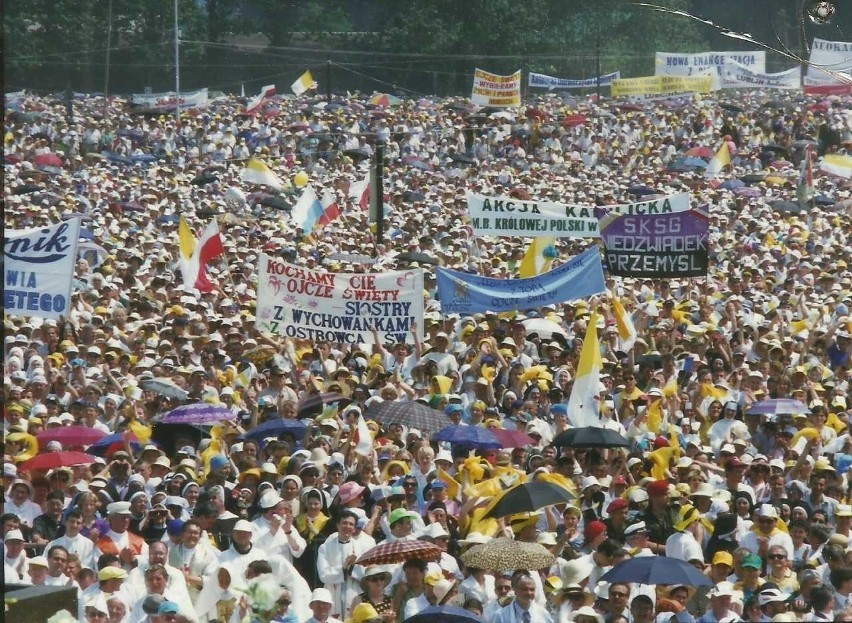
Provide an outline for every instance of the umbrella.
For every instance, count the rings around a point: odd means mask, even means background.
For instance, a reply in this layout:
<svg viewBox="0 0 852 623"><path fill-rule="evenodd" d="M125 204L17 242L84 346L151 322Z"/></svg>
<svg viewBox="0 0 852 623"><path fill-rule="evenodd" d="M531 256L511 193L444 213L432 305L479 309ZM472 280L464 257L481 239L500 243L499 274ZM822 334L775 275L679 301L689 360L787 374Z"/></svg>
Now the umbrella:
<svg viewBox="0 0 852 623"><path fill-rule="evenodd" d="M192 424L163 424L158 422L154 422L152 428L151 440L163 450L168 455L173 455L176 448L175 446L182 436L191 440L190 445L196 446L205 438L210 436L208 431L203 428Z"/></svg>
<svg viewBox="0 0 852 623"><path fill-rule="evenodd" d="M767 145L763 145L761 148L762 151L769 152L786 155L788 154L788 149L783 146L775 144L771 144Z"/></svg>
<svg viewBox="0 0 852 623"><path fill-rule="evenodd" d="M835 200L831 198L824 195L819 195L813 198L815 205L822 205L826 206L830 205L834 205Z"/></svg>
<svg viewBox="0 0 852 623"><path fill-rule="evenodd" d="M747 174L739 178L747 184L754 184L762 182L765 178L765 174L759 173L754 174Z"/></svg>
<svg viewBox="0 0 852 623"><path fill-rule="evenodd" d="M14 188L13 193L16 195L27 194L44 190L44 188L38 185L30 183L25 183Z"/></svg>
<svg viewBox="0 0 852 623"><path fill-rule="evenodd" d="M112 162L129 165L133 165L135 163L128 157L117 153L111 152L103 152L102 155L108 160Z"/></svg>
<svg viewBox="0 0 852 623"><path fill-rule="evenodd" d="M321 413L325 405L333 404L339 402L352 400L337 392L326 392L322 393L312 394L302 399L298 406L298 413L299 417L303 417L312 413L317 414Z"/></svg>
<svg viewBox="0 0 852 623"><path fill-rule="evenodd" d="M144 163L149 163L156 162L157 159L151 154L140 154L131 156L131 160L135 162Z"/></svg>
<svg viewBox="0 0 852 623"><path fill-rule="evenodd" d="M534 444L535 440L524 432L516 429L510 429L494 428L490 430L500 443L503 448L516 448Z"/></svg>
<svg viewBox="0 0 852 623"><path fill-rule="evenodd" d="M164 414L159 420L161 424L174 424L178 423L187 424L203 424L218 423L225 420L232 420L236 419L236 414L229 408L222 404L217 404L200 402L180 406Z"/></svg>
<svg viewBox="0 0 852 623"><path fill-rule="evenodd" d="M691 586L712 586L713 582L706 576L688 563L676 558L660 556L642 556L620 562L602 576L602 580L609 582L625 582L645 584L659 584L663 585L680 584Z"/></svg>
<svg viewBox="0 0 852 623"><path fill-rule="evenodd" d="M761 196L760 190L756 188L746 186L734 189L734 194L738 196L750 197L755 198Z"/></svg>
<svg viewBox="0 0 852 623"><path fill-rule="evenodd" d="M559 324L550 320L542 318L533 318L522 321L528 335L535 334L544 340L551 340L556 336L560 336L564 339L567 339L567 333Z"/></svg>
<svg viewBox="0 0 852 623"><path fill-rule="evenodd" d="M525 112L525 116L530 119L534 118L538 118L542 120L547 120L549 116L546 112L534 107L528 107Z"/></svg>
<svg viewBox="0 0 852 623"><path fill-rule="evenodd" d="M541 545L536 543L519 542L509 538L498 538L484 544L474 546L461 556L462 562L467 566L481 569L502 570L515 570L519 569L536 570L550 567L555 560L554 555Z"/></svg>
<svg viewBox="0 0 852 623"><path fill-rule="evenodd" d="M415 558L430 562L436 561L441 558L442 551L438 546L425 541L415 540L406 541L398 540L390 542L386 542L372 548L359 557L356 563L363 566L398 563Z"/></svg>
<svg viewBox="0 0 852 623"><path fill-rule="evenodd" d="M411 202L424 201L426 196L420 192L407 190L403 193L402 198L405 201Z"/></svg>
<svg viewBox="0 0 852 623"><path fill-rule="evenodd" d="M368 408L368 414L386 426L397 424L416 428L422 431L438 431L451 423L448 417L442 412L431 408L419 402L386 401L381 403L375 403Z"/></svg>
<svg viewBox="0 0 852 623"><path fill-rule="evenodd" d="M281 210L288 211L292 210L292 205L284 200L283 198L277 195L265 194L258 201L259 204L265 206Z"/></svg>
<svg viewBox="0 0 852 623"><path fill-rule="evenodd" d="M18 466L19 471L38 470L45 470L59 467L89 464L93 463L96 457L86 453L77 451L59 451L39 454L24 462Z"/></svg>
<svg viewBox="0 0 852 623"><path fill-rule="evenodd" d="M80 445L88 445L93 443L104 437L106 433L100 430L80 425L74 425L42 430L37 436L40 446L50 441L57 441L63 444L63 446Z"/></svg>
<svg viewBox="0 0 852 623"><path fill-rule="evenodd" d="M430 606L421 610L416 614L404 620L404 623L484 623L485 620L466 609L453 606Z"/></svg>
<svg viewBox="0 0 852 623"><path fill-rule="evenodd" d="M375 106L396 106L401 104L401 99L395 96L389 94L377 93L370 97L368 103Z"/></svg>
<svg viewBox="0 0 852 623"><path fill-rule="evenodd" d="M641 196L658 194L659 192L651 188L646 185L636 185L628 188L626 192L630 194Z"/></svg>
<svg viewBox="0 0 852 623"><path fill-rule="evenodd" d="M201 174L202 175L197 176L190 181L190 184L197 186L200 186L212 183L215 183L219 181L218 177L206 171Z"/></svg>
<svg viewBox="0 0 852 623"><path fill-rule="evenodd" d="M737 105L729 103L719 103L720 108L734 112L743 112L744 109Z"/></svg>
<svg viewBox="0 0 852 623"><path fill-rule="evenodd" d="M155 378L142 381L140 385L143 390L148 390L163 396L180 400L186 400L188 397L188 393L168 378Z"/></svg>
<svg viewBox="0 0 852 623"><path fill-rule="evenodd" d="M449 442L455 447L480 449L495 448L499 448L503 446L491 430L477 426L450 425L440 430L432 436L433 441Z"/></svg>
<svg viewBox="0 0 852 623"><path fill-rule="evenodd" d="M134 201L129 202L122 202L117 205L122 209L122 211L142 213L146 210L142 205Z"/></svg>
<svg viewBox="0 0 852 623"><path fill-rule="evenodd" d="M540 481L535 481L521 484L506 491L493 507L486 513L485 517L498 518L516 513L531 512L552 505L570 502L577 497L563 487L550 482Z"/></svg>
<svg viewBox="0 0 852 623"><path fill-rule="evenodd" d="M436 265L440 263L437 259L425 253L408 251L399 254L396 258L399 261L415 262Z"/></svg>
<svg viewBox="0 0 852 623"><path fill-rule="evenodd" d="M433 166L421 158L416 156L405 156L402 160L403 163L414 168L421 170L427 171L431 171Z"/></svg>
<svg viewBox="0 0 852 623"><path fill-rule="evenodd" d="M719 188L724 189L734 190L738 188L744 187L747 185L742 180L736 179L730 179L722 182L719 186Z"/></svg>
<svg viewBox="0 0 852 623"><path fill-rule="evenodd" d="M61 157L54 153L49 153L38 154L34 158L33 165L40 166L61 167L64 165Z"/></svg>
<svg viewBox="0 0 852 623"><path fill-rule="evenodd" d="M365 160L370 158L370 153L366 149L362 148L343 149L343 154L352 157L354 161Z"/></svg>
<svg viewBox="0 0 852 623"><path fill-rule="evenodd" d="M787 201L783 201L779 200L771 203L770 206L774 211L778 211L784 213L797 213L803 211L804 207L800 204L795 202Z"/></svg>
<svg viewBox="0 0 852 623"><path fill-rule="evenodd" d="M283 434L291 434L296 440L301 440L307 430L307 426L299 420L295 419L290 419L276 418L262 423L245 433L242 437L244 439L263 439L269 437L277 437Z"/></svg>
<svg viewBox="0 0 852 623"><path fill-rule="evenodd" d="M579 447L630 447L630 442L617 432L608 428L592 426L575 428L564 431L558 434L552 441L552 445L556 446Z"/></svg>
<svg viewBox="0 0 852 623"><path fill-rule="evenodd" d="M476 164L476 160L472 157L464 154L452 154L449 159L455 162L465 164Z"/></svg>
<svg viewBox="0 0 852 623"><path fill-rule="evenodd" d="M747 413L751 414L772 415L788 415L809 414L810 410L805 404L797 400L786 398L778 398L776 399L766 399L753 404L749 408Z"/></svg>
<svg viewBox="0 0 852 623"><path fill-rule="evenodd" d="M103 436L99 440L92 444L87 449L87 453L97 456L106 456L124 448L124 432L119 432ZM129 444L135 453L141 450L141 445L136 439L135 435L130 432L130 440Z"/></svg>
<svg viewBox="0 0 852 623"><path fill-rule="evenodd" d="M586 122L586 116L578 114L570 115L563 118L559 123L564 127L573 127L577 126L582 125Z"/></svg>
<svg viewBox="0 0 852 623"><path fill-rule="evenodd" d="M708 147L704 146L697 146L692 148L691 148L685 152L685 156L692 156L702 158L711 158L715 155L713 150Z"/></svg>
<svg viewBox="0 0 852 623"><path fill-rule="evenodd" d="M273 356L277 351L276 347L269 345L260 345L243 352L243 358L247 359L253 363L259 365L263 364Z"/></svg>
<svg viewBox="0 0 852 623"><path fill-rule="evenodd" d="M708 163L700 157L694 156L689 156L677 161L676 164L692 167L701 168L706 168Z"/></svg>

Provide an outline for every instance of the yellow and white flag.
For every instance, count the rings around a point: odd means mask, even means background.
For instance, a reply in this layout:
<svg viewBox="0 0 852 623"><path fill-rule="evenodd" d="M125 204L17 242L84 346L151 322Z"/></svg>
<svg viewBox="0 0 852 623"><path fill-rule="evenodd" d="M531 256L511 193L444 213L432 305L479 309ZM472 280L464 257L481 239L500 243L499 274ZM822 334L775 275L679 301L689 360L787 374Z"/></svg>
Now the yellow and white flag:
<svg viewBox="0 0 852 623"><path fill-rule="evenodd" d="M599 404L600 372L602 364L596 324L599 316L597 312L593 312L588 320L588 325L578 364L577 372L567 407L568 416L573 426L578 427L592 426L600 423L599 410Z"/></svg>
<svg viewBox="0 0 852 623"><path fill-rule="evenodd" d="M317 85L312 76L310 70L306 70L291 86L293 93L298 96L311 89L316 88Z"/></svg>
<svg viewBox="0 0 852 623"><path fill-rule="evenodd" d="M722 171L724 167L730 165L730 155L727 143L723 141L721 145L705 171L705 175L710 177L719 175Z"/></svg>
<svg viewBox="0 0 852 623"><path fill-rule="evenodd" d="M550 236L541 236L533 239L530 243L523 258L520 263L518 271L519 277L524 278L533 277L549 270L552 263L556 256L555 243L555 238Z"/></svg>
<svg viewBox="0 0 852 623"><path fill-rule="evenodd" d="M820 163L819 169L826 173L848 179L852 178L852 156L847 156L835 154L827 154Z"/></svg>
<svg viewBox="0 0 852 623"><path fill-rule="evenodd" d="M272 171L268 166L261 161L255 158L250 158L243 170L241 178L244 182L261 185L265 185L278 190L283 189L283 183Z"/></svg>
<svg viewBox="0 0 852 623"><path fill-rule="evenodd" d="M633 323L631 314L627 313L618 297L610 291L612 311L616 322L621 350L628 352L631 350L637 338L637 333Z"/></svg>

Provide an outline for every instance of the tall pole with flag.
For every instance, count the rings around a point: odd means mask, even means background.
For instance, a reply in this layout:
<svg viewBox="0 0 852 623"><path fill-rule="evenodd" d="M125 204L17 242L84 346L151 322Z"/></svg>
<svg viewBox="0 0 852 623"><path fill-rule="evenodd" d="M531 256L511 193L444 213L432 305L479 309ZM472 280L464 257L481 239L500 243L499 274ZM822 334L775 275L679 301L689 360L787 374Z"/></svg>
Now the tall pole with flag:
<svg viewBox="0 0 852 623"><path fill-rule="evenodd" d="M179 51L178 9L178 0L174 0L174 39L175 61L175 120L178 127L180 126L180 106L179 102L180 96L180 74Z"/></svg>
<svg viewBox="0 0 852 623"><path fill-rule="evenodd" d="M815 194L813 178L812 151L812 145L807 145L805 152L805 157L802 163L797 190L797 198L801 206L804 207L809 203Z"/></svg>
<svg viewBox="0 0 852 623"><path fill-rule="evenodd" d="M602 363L597 331L598 312L593 312L589 318L584 342L581 350L575 379L567 405L568 419L574 427L583 427L599 424L600 420L599 402L600 374Z"/></svg>

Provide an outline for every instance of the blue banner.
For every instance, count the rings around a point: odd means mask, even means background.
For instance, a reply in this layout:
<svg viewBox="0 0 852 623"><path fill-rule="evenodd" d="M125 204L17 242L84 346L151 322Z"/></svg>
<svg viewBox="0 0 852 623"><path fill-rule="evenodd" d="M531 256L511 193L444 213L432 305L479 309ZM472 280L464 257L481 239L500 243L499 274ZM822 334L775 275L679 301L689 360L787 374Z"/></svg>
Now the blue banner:
<svg viewBox="0 0 852 623"><path fill-rule="evenodd" d="M605 292L605 281L600 253L597 246L593 246L569 261L546 273L530 278L505 280L469 274L441 267L437 268L437 283L442 313L452 313L469 314L490 311L496 312L536 308L548 304L556 304Z"/></svg>
<svg viewBox="0 0 852 623"><path fill-rule="evenodd" d="M595 87L598 82L598 78L594 77L585 79L565 79L537 73L530 72L528 75L528 86L541 88L556 89L586 88ZM600 76L600 84L603 86L611 85L612 80L620 78L620 71L610 73Z"/></svg>

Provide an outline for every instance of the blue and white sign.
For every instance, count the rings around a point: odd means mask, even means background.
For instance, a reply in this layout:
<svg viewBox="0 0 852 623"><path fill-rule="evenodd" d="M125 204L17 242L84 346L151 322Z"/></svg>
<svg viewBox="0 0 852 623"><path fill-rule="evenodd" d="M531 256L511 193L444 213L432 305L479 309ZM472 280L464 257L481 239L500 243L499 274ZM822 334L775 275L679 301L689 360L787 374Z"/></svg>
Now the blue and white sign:
<svg viewBox="0 0 852 623"><path fill-rule="evenodd" d="M599 78L595 77L584 79L569 79L554 77L548 75L530 72L528 76L528 83L529 87L534 87L556 89L591 88L597 86ZM600 86L607 86L611 84L612 80L620 78L620 71L610 73L600 76Z"/></svg>
<svg viewBox="0 0 852 623"><path fill-rule="evenodd" d="M4 242L4 265L5 277L4 306L6 314L56 319L69 313L73 277L77 255L81 219L74 218L52 226L25 230L11 230L6 232Z"/></svg>
<svg viewBox="0 0 852 623"><path fill-rule="evenodd" d="M469 274L441 267L437 268L437 283L442 313L452 313L469 314L490 311L496 312L536 308L548 304L556 304L605 292L604 275L600 253L597 246L592 246L571 260L546 273L529 278L504 280Z"/></svg>

